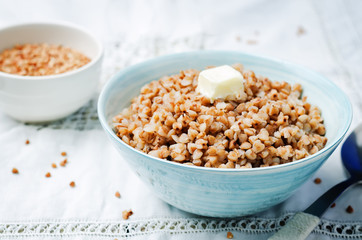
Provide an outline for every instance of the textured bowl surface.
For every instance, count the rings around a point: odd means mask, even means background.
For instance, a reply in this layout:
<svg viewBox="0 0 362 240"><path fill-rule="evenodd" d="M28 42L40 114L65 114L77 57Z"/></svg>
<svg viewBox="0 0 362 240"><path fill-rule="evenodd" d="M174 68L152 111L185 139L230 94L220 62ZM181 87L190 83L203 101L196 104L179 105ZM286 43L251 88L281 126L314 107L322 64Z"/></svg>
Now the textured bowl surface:
<svg viewBox="0 0 362 240"><path fill-rule="evenodd" d="M344 136L350 125L352 117L351 105L346 95L333 83L320 75L302 67L281 61L238 52L224 51L198 51L171 55L160 57L126 68L114 76L103 89L98 104L98 111L101 124L114 145L123 157L140 177L161 199L182 210L200 215L216 217L232 217L252 214L264 210L285 200L313 174L333 152ZM327 132L328 142L324 149L309 157L295 162L282 165L264 168L246 169L217 169L188 166L153 157L134 149L123 142L116 136L112 129L111 119L123 109L129 105L132 98L138 95L141 87L145 84L162 76L176 73L182 70L191 68L202 70L207 66L214 65L232 64L241 62L246 68L254 71L258 75L266 76L273 80L301 83L304 90L303 94L308 96L309 102L321 108Z"/></svg>
<svg viewBox="0 0 362 240"><path fill-rule="evenodd" d="M85 30L71 24L70 23L33 23L21 24L4 28L0 30L0 52L6 49L11 48L16 44L36 43L34 44L44 43L61 45L72 48L84 54L90 58L91 62L75 70L56 75L40 76L22 76L0 72L0 109L15 119L26 122L41 122L55 120L66 116L74 112L91 99L94 95L99 82L103 50L101 43Z"/></svg>

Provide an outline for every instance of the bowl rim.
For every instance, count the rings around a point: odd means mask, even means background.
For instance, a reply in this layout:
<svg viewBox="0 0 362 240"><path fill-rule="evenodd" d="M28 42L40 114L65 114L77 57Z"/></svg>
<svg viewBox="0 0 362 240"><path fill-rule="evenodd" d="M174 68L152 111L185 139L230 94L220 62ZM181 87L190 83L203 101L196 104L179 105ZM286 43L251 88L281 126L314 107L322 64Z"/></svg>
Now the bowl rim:
<svg viewBox="0 0 362 240"><path fill-rule="evenodd" d="M51 26L64 27L78 31L84 33L89 38L93 40L96 44L98 48L97 55L88 63L79 68L73 70L58 74L47 75L41 76L25 76L14 74L12 74L0 71L0 77L9 78L14 80L14 79L18 80L35 81L45 80L50 81L52 80L70 76L78 73L94 66L102 57L104 53L104 49L101 41L90 32L86 29L78 25L65 21L49 21L45 22L39 21L35 21L33 22L29 22L19 23L8 25L4 27L0 28L0 36L4 32L10 29L13 29L25 27L31 27L33 26L38 27Z"/></svg>
<svg viewBox="0 0 362 240"><path fill-rule="evenodd" d="M314 160L324 153L336 147L341 141L347 132L351 124L353 114L351 102L345 93L332 81L322 75L303 66L275 58L252 54L240 51L220 50L198 50L196 51L190 51L159 56L125 68L113 75L110 80L106 83L101 92L98 100L97 109L99 120L103 128L116 142L133 151L146 157L165 164L170 164L175 167L193 170L217 172L224 173L269 171L288 168L300 165L308 161ZM289 68L293 68L307 73L312 74L324 79L340 92L343 97L346 104L346 111L349 112L347 121L343 126L342 134L336 137L329 146L324 148L316 153L300 160L274 166L251 168L211 168L188 165L174 162L164 159L154 157L130 146L120 139L109 125L105 116L105 103L106 95L110 90L112 85L116 83L122 76L146 65L154 64L154 63L172 58L190 55L191 56L195 54L238 54L243 55L246 57L255 57L265 61L271 61L285 66Z"/></svg>

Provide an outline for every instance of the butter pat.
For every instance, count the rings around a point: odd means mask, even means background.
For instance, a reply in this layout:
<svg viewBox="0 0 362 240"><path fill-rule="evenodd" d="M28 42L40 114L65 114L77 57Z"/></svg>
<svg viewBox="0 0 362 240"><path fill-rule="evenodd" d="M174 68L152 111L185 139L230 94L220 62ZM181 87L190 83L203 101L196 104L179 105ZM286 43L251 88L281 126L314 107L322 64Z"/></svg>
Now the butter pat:
<svg viewBox="0 0 362 240"><path fill-rule="evenodd" d="M229 99L233 99L237 96L244 92L243 77L241 73L230 66L226 65L221 66L205 70L200 72L198 79L198 84L197 91L203 95L209 98L213 101L213 100L218 98Z"/></svg>

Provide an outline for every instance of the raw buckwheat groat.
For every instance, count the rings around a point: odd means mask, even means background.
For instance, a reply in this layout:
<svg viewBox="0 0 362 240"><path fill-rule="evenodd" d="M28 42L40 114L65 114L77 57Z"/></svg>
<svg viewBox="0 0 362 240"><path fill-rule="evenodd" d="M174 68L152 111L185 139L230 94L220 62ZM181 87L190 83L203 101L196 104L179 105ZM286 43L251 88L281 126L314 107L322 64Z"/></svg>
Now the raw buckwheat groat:
<svg viewBox="0 0 362 240"><path fill-rule="evenodd" d="M117 134L124 142L137 149L156 157L190 165L223 168L247 168L273 166L298 160L315 153L323 148L327 141L322 117L318 108L308 103L306 96L301 97L302 88L300 84L291 85L285 82L270 81L267 77L256 77L253 71L244 70L241 64L234 64L234 68L242 73L245 80L244 91L233 101L218 99L211 103L209 99L196 92L197 82L199 72L195 70L185 70L176 75L163 77L144 86L141 90L140 95L133 99L131 105L114 118L114 128Z"/></svg>
<svg viewBox="0 0 362 240"><path fill-rule="evenodd" d="M3 72L25 76L41 76L58 74L77 69L90 62L90 59L81 53L70 48L59 45L53 45L42 43L44 44L31 44L15 45L12 49L7 49L0 53L0 71Z"/></svg>

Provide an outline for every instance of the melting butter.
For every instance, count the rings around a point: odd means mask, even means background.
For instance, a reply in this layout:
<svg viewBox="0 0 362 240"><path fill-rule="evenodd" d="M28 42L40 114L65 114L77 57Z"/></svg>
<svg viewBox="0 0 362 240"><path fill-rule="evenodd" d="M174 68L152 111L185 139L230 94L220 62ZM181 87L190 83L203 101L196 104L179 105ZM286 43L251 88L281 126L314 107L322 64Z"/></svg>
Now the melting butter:
<svg viewBox="0 0 362 240"><path fill-rule="evenodd" d="M198 78L198 85L196 90L205 96L211 99L212 101L218 98L222 98L224 99L229 98L231 99L239 94L244 91L244 83L243 85L244 80L242 74L238 71L228 65L225 65L217 67L201 71Z"/></svg>

